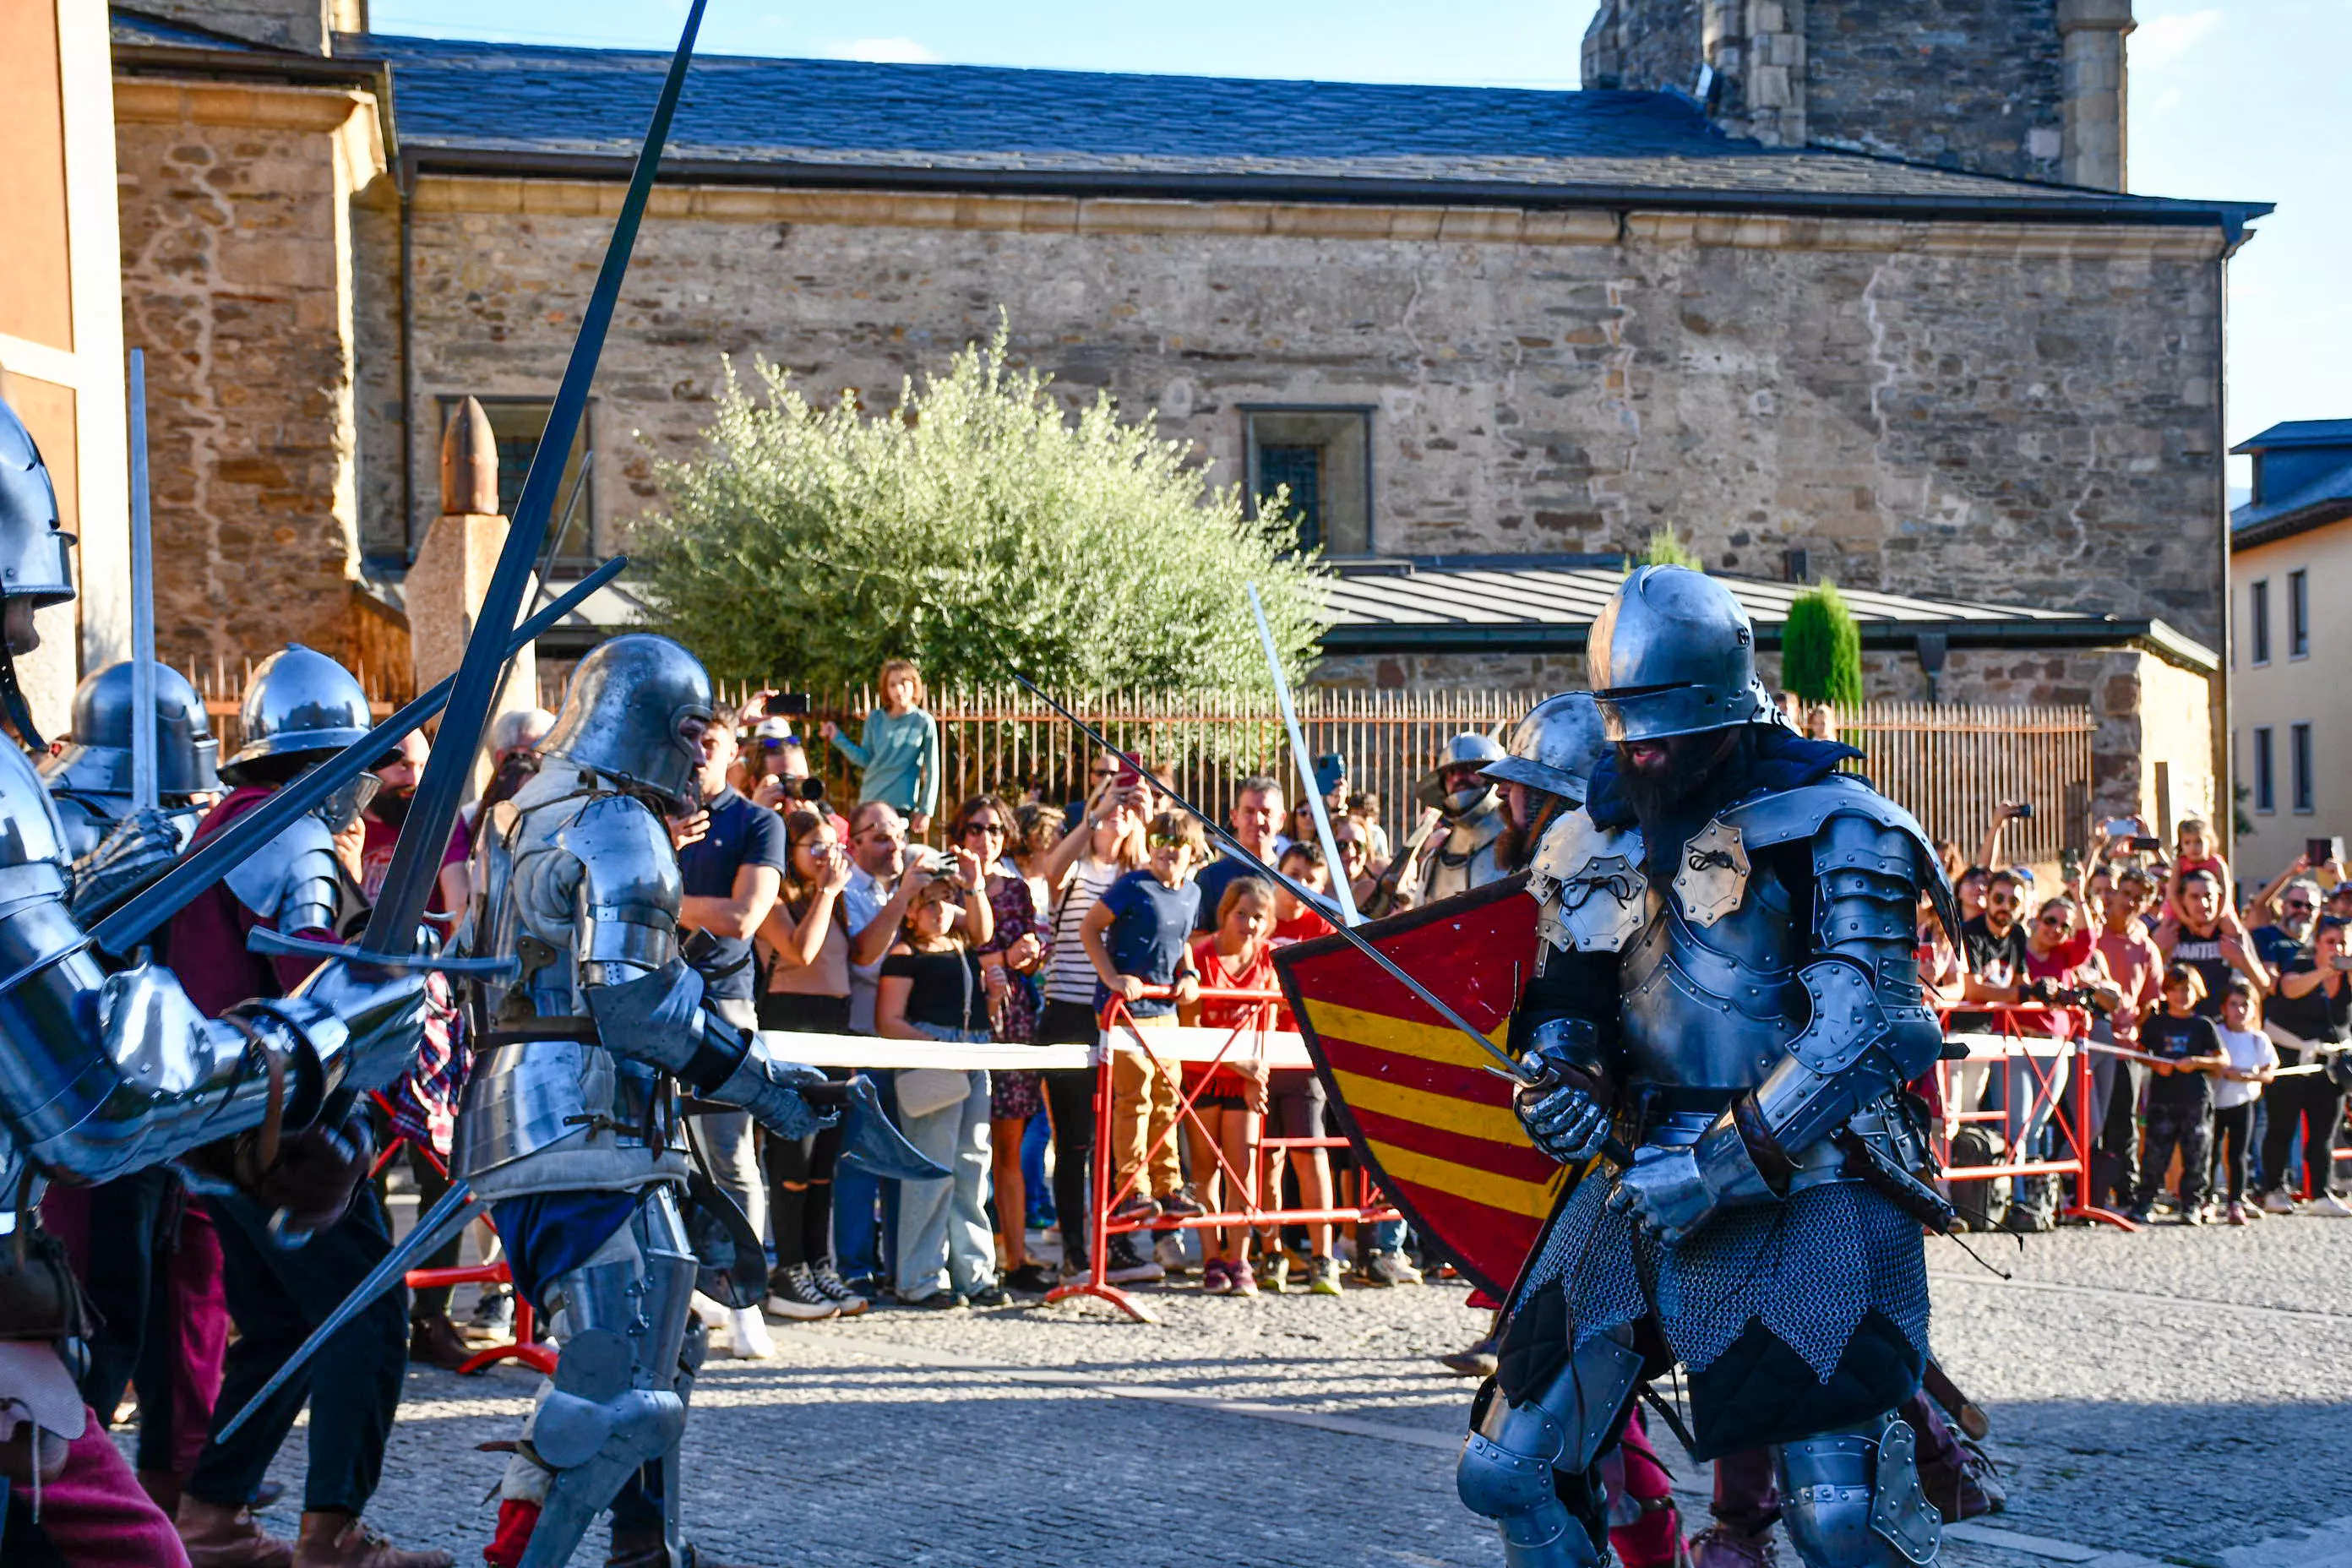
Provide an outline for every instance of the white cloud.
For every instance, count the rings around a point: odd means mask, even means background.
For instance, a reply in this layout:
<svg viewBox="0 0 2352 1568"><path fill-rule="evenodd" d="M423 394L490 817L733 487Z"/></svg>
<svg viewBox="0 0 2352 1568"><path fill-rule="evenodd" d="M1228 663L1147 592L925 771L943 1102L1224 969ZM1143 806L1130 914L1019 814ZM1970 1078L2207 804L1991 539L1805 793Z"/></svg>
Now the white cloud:
<svg viewBox="0 0 2352 1568"><path fill-rule="evenodd" d="M2205 9L2152 16L2138 25L2128 39L2128 60L2132 69L2161 69L2185 57L2198 43L2219 29L2224 18L2220 8Z"/></svg>
<svg viewBox="0 0 2352 1568"><path fill-rule="evenodd" d="M937 63L941 57L916 40L902 37L864 38L838 41L827 45L819 52L829 58L878 63Z"/></svg>

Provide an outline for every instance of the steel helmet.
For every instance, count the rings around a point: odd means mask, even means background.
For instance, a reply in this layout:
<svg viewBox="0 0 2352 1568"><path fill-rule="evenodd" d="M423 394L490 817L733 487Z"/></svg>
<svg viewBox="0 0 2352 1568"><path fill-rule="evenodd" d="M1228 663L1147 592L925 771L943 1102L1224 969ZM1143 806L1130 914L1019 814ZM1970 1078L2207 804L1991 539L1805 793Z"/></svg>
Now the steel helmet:
<svg viewBox="0 0 2352 1568"><path fill-rule="evenodd" d="M1515 729L1507 755L1482 770L1486 777L1501 782L1514 782L1563 797L1573 806L1584 802L1591 772L1610 745L1592 694L1580 691L1555 695L1534 706Z"/></svg>
<svg viewBox="0 0 2352 1568"><path fill-rule="evenodd" d="M242 745L221 769L222 776L236 784L247 765L267 758L339 751L364 737L373 725L367 697L358 679L336 660L301 645L291 643L257 665L247 687L240 710Z"/></svg>
<svg viewBox="0 0 2352 1568"><path fill-rule="evenodd" d="M54 788L89 795L128 796L131 792L132 664L124 660L83 679L73 697L70 743L40 769ZM184 796L220 789L216 769L217 748L203 700L182 673L161 664L154 669L157 788L161 796Z"/></svg>
<svg viewBox="0 0 2352 1568"><path fill-rule="evenodd" d="M683 646L656 634L635 633L613 637L595 647L575 667L555 727L540 747L545 757L564 759L610 779L643 787L681 806L693 804L703 752L683 731L688 720L710 721L714 715L714 689L702 665Z"/></svg>
<svg viewBox="0 0 2352 1568"><path fill-rule="evenodd" d="M42 458L28 430L5 400L0 400L0 597L31 597L37 605L68 602L76 595L67 553L73 537L61 531L55 491Z"/></svg>
<svg viewBox="0 0 2352 1568"><path fill-rule="evenodd" d="M1505 753L1500 744L1490 736L1469 731L1453 737L1437 763L1417 782L1414 797L1423 805L1458 816L1476 812L1494 800L1495 789L1491 784L1481 784L1477 789L1446 793L1444 788L1443 778L1448 769L1465 765L1481 768L1504 759Z"/></svg>
<svg viewBox="0 0 2352 1568"><path fill-rule="evenodd" d="M1756 677L1753 624L1727 588L1706 574L1684 567L1645 565L1632 572L1591 626L1587 656L1593 692L1610 742L1654 740L1758 721L1769 705Z"/></svg>

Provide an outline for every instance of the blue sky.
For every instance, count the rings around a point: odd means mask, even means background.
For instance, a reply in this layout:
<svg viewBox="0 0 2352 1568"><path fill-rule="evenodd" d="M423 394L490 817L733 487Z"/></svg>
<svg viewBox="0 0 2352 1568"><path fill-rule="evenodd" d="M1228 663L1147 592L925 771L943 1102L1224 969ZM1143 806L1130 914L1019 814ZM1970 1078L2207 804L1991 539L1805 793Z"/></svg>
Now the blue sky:
<svg viewBox="0 0 2352 1568"><path fill-rule="evenodd" d="M2352 0L2137 0L2139 27L2130 43L2129 184L2143 194L2276 201L2280 207L2231 265L2227 434L2233 443L2283 418L2352 417L2352 138L2341 130L2339 62L2352 56ZM1181 8L1104 5L1101 0L907 0L858 13L755 0L712 0L701 42L707 51L1244 76L1574 88L1580 42L1594 0L1489 0L1459 8L1390 0L1198 0ZM685 11L679 0L373 0L371 24L380 32L668 48ZM2233 459L2233 483L2243 483L2243 459Z"/></svg>

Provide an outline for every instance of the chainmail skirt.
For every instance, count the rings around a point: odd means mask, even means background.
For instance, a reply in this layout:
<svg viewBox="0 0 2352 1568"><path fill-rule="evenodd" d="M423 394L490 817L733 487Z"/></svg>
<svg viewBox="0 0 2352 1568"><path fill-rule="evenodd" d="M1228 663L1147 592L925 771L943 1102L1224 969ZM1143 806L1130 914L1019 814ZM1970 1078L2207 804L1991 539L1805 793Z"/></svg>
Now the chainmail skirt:
<svg viewBox="0 0 2352 1568"><path fill-rule="evenodd" d="M1783 1203L1723 1210L1679 1246L1669 1248L1639 1236L1630 1218L1604 1207L1612 1184L1594 1173L1570 1194L1512 1303L1514 1309L1555 1279L1563 1282L1571 1348L1653 1314L1675 1356L1693 1371L1705 1370L1755 1321L1792 1348L1825 1383L1867 1311L1877 1309L1924 1354L1927 1349L1929 1309L1921 1226L1880 1194L1860 1183L1837 1182L1803 1189Z"/></svg>

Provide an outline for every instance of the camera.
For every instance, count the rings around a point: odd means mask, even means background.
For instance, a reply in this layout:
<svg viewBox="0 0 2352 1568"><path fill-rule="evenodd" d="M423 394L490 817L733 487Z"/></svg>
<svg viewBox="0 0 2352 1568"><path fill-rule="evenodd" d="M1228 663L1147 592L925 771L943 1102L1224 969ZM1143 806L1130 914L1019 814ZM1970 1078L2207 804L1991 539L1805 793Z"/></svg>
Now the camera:
<svg viewBox="0 0 2352 1568"><path fill-rule="evenodd" d="M807 715L812 710L812 698L807 692L774 692L768 696L763 706L763 715L769 717L788 717Z"/></svg>

